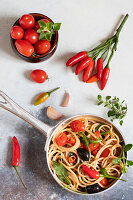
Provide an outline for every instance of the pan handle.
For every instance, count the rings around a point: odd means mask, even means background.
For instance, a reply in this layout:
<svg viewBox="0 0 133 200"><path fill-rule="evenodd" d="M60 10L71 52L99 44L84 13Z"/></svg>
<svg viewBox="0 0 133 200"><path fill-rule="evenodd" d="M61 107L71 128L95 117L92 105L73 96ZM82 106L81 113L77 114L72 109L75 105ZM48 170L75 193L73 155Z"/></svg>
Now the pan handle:
<svg viewBox="0 0 133 200"><path fill-rule="evenodd" d="M0 91L0 95L3 99L3 101L0 101L0 107L1 107L5 109L14 114L20 118L24 120L43 133L43 134L49 136L47 135L51 132L52 128L33 116L21 107L16 103L9 97L4 93L5 92Z"/></svg>

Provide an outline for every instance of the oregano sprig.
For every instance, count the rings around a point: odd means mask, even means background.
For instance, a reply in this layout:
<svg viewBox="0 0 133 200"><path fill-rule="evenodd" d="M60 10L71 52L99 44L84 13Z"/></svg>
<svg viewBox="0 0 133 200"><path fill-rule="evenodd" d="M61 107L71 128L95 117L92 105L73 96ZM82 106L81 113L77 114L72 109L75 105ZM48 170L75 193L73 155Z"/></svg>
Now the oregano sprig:
<svg viewBox="0 0 133 200"><path fill-rule="evenodd" d="M122 173L126 173L127 171L127 167L133 166L133 161L129 160L128 161L125 155L125 152L129 151L133 146L132 144L128 144L124 146L122 150L122 152L120 156L120 158L114 159L111 161L115 164L120 164L122 160L123 162L123 164Z"/></svg>
<svg viewBox="0 0 133 200"><path fill-rule="evenodd" d="M105 101L103 99L101 95L99 95L97 96L98 104L99 105L104 104L104 107L108 107L110 109L107 114L109 118L110 116L111 118L112 123L115 119L118 119L121 126L123 124L123 120L122 119L126 116L127 110L127 104L124 104L125 100L124 99L121 103L119 99L119 98L115 96L116 97L111 98L111 96L106 96Z"/></svg>
<svg viewBox="0 0 133 200"><path fill-rule="evenodd" d="M51 41L52 35L56 33L54 32L57 31L60 29L61 23L55 23L49 22L45 23L45 21L41 20L38 21L40 27L37 31L39 34L39 40L48 39L46 40Z"/></svg>

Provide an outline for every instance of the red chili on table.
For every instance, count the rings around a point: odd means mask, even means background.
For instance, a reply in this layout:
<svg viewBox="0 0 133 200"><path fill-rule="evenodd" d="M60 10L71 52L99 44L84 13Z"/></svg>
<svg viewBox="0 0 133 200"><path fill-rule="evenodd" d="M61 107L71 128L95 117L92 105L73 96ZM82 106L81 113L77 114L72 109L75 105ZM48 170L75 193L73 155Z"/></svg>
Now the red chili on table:
<svg viewBox="0 0 133 200"><path fill-rule="evenodd" d="M96 171L91 169L87 166L86 165L82 165L82 168L83 170L90 178L97 179L99 178L99 172Z"/></svg>
<svg viewBox="0 0 133 200"><path fill-rule="evenodd" d="M68 66L72 66L77 63L81 61L82 60L87 57L87 52L85 51L81 51L83 52L80 52L75 55L68 60L66 64Z"/></svg>
<svg viewBox="0 0 133 200"><path fill-rule="evenodd" d="M94 68L95 64L96 63L92 60L89 64L84 70L83 75L83 80L85 83L88 79L89 80L90 77Z"/></svg>
<svg viewBox="0 0 133 200"><path fill-rule="evenodd" d="M78 63L75 73L77 75L84 69L88 66L90 66L88 65L92 62L92 58L91 57L87 57L85 58L82 60L80 60L82 61Z"/></svg>
<svg viewBox="0 0 133 200"><path fill-rule="evenodd" d="M107 66L106 66L103 71L103 72L101 80L101 89L102 91L105 87L107 83L109 76L110 72L110 68Z"/></svg>
<svg viewBox="0 0 133 200"><path fill-rule="evenodd" d="M99 80L101 80L103 71L103 59L101 58L99 58L97 62L97 76Z"/></svg>
<svg viewBox="0 0 133 200"><path fill-rule="evenodd" d="M86 82L86 83L90 83L97 82L99 80L97 76L97 73L95 74L89 78Z"/></svg>
<svg viewBox="0 0 133 200"><path fill-rule="evenodd" d="M19 166L20 160L20 148L17 138L14 136L12 140L12 165L16 171L18 176L19 176L19 178L25 189L27 189L22 180L18 172L17 167Z"/></svg>

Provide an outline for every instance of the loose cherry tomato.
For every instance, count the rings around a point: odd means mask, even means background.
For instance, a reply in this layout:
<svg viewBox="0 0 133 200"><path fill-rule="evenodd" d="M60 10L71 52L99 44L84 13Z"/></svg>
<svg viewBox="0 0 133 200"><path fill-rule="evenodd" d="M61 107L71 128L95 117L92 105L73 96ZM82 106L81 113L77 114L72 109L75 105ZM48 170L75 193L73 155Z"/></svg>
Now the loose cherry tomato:
<svg viewBox="0 0 133 200"><path fill-rule="evenodd" d="M71 137L69 138L68 138L67 142L73 146L75 145L76 141L75 137Z"/></svg>
<svg viewBox="0 0 133 200"><path fill-rule="evenodd" d="M40 28L38 21L35 23L34 29L37 30ZM40 19L43 20L46 24L50 21L49 20L45 19Z"/></svg>
<svg viewBox="0 0 133 200"><path fill-rule="evenodd" d="M96 149L91 152L93 155L96 155L100 149L100 147L101 149L100 144Z"/></svg>
<svg viewBox="0 0 133 200"><path fill-rule="evenodd" d="M85 126L82 121L78 120L73 120L75 121L72 121L71 125L71 129L76 132L82 132L85 128Z"/></svg>
<svg viewBox="0 0 133 200"><path fill-rule="evenodd" d="M23 38L24 34L24 30L19 26L13 26L11 30L11 37L14 39L19 39Z"/></svg>
<svg viewBox="0 0 133 200"><path fill-rule="evenodd" d="M18 52L27 57L29 57L33 54L34 50L34 48L31 43L25 40L19 39L15 41L15 45L18 51Z"/></svg>
<svg viewBox="0 0 133 200"><path fill-rule="evenodd" d="M35 20L33 16L28 14L26 14L20 17L22 18L19 19L19 23L22 28L25 29L32 29L33 28L35 24Z"/></svg>
<svg viewBox="0 0 133 200"><path fill-rule="evenodd" d="M69 163L74 163L76 160L76 156L72 155L74 156L70 156L68 160Z"/></svg>
<svg viewBox="0 0 133 200"><path fill-rule="evenodd" d="M44 54L45 53L50 49L51 45L49 41L45 39L43 40L39 40L35 45L35 49L37 54Z"/></svg>
<svg viewBox="0 0 133 200"><path fill-rule="evenodd" d="M100 157L108 157L108 156L110 152L109 148L107 148L102 152Z"/></svg>
<svg viewBox="0 0 133 200"><path fill-rule="evenodd" d="M108 186L109 184L109 183L108 179L104 177L100 182L103 186Z"/></svg>
<svg viewBox="0 0 133 200"><path fill-rule="evenodd" d="M33 70L30 75L31 79L36 82L38 83L42 83L45 82L46 78L47 80L47 75L45 71L38 69L34 70Z"/></svg>
<svg viewBox="0 0 133 200"><path fill-rule="evenodd" d="M56 138L56 142L58 146L65 146L63 145L67 144L67 134L64 132L62 132L58 134Z"/></svg>
<svg viewBox="0 0 133 200"><path fill-rule="evenodd" d="M31 44L35 44L39 39L39 35L36 30L32 29L27 29L29 30L26 30L24 35L24 39L30 42Z"/></svg>

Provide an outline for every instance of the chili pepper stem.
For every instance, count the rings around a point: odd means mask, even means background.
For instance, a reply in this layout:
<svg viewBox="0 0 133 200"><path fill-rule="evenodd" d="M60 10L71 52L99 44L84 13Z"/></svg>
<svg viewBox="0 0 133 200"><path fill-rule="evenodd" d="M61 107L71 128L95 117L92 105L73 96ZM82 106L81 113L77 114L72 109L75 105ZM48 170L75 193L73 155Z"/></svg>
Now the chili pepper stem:
<svg viewBox="0 0 133 200"><path fill-rule="evenodd" d="M61 87L58 87L53 90L49 92L47 92L50 97L51 94L52 93L59 89Z"/></svg>
<svg viewBox="0 0 133 200"><path fill-rule="evenodd" d="M110 176L106 176L106 175L99 174L99 177L112 178ZM113 177L113 179L120 180L126 182L126 180L117 178L118 177Z"/></svg>
<svg viewBox="0 0 133 200"><path fill-rule="evenodd" d="M13 166L16 171L19 178L22 184L27 191L27 188L24 184L19 173L17 169L17 166Z"/></svg>

